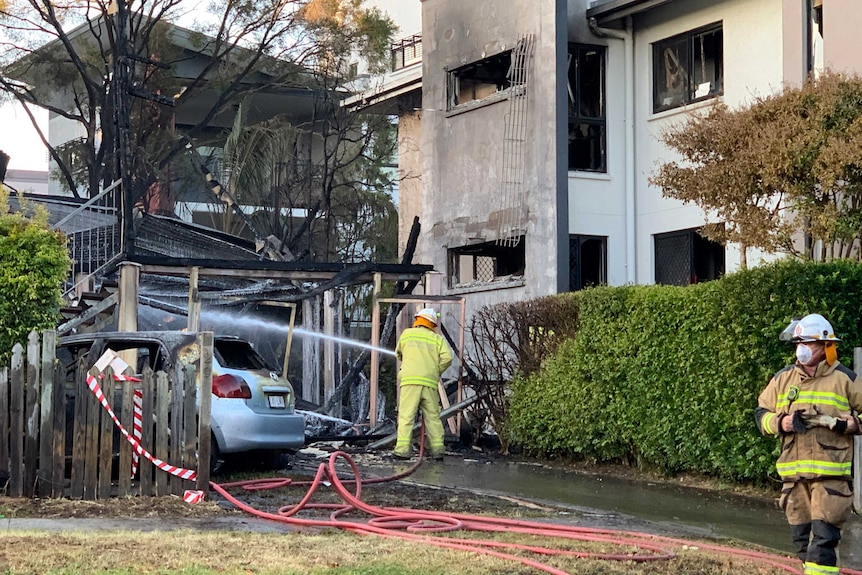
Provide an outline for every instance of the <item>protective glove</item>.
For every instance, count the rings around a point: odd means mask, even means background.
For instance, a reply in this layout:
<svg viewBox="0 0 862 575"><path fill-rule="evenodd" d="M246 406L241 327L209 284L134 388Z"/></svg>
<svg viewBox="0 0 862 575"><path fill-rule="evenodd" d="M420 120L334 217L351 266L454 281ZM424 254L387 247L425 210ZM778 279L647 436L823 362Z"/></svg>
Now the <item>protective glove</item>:
<svg viewBox="0 0 862 575"><path fill-rule="evenodd" d="M804 414L804 410L798 409L793 412L791 421L793 433L806 433L809 427L803 418Z"/></svg>
<svg viewBox="0 0 862 575"><path fill-rule="evenodd" d="M822 414L816 406L814 406L815 413L802 413L801 418L806 428L821 427L829 428L837 433L845 433L847 428L847 422L845 419ZM796 413L800 413L798 409Z"/></svg>

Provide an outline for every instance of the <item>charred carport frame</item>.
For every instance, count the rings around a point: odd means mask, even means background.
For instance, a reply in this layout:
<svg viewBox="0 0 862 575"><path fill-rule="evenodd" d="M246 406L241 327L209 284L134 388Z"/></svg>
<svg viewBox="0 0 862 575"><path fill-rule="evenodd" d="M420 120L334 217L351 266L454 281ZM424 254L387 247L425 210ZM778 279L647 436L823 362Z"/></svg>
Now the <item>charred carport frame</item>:
<svg viewBox="0 0 862 575"><path fill-rule="evenodd" d="M127 303L138 301L137 287L139 274L182 276L189 278L188 307L189 329L192 330L199 313L201 299L197 287L197 279L202 276L216 276L258 279L279 279L288 281L321 282L318 287L304 293L287 295L282 298L275 298L270 294L258 301L272 304L276 301L286 303L300 301L339 286L360 283L374 283L374 302L379 301L381 280L409 283L417 283L435 269L431 265L366 263L354 264L312 262L244 261L179 258L169 258L135 255L120 266L119 321L120 331L137 331L137 307ZM458 348L463 348L464 308L462 298L434 296L398 296L406 301L440 301L452 303L462 302L461 317L461 341ZM375 303L372 320L375 329L373 337L379 346L379 305ZM373 398L377 390L376 372L377 354L372 350L372 371L375 376L372 384ZM372 422L377 420L376 403L372 401L370 414ZM461 376L459 367L458 392L461 398ZM459 366L462 358L459 351Z"/></svg>

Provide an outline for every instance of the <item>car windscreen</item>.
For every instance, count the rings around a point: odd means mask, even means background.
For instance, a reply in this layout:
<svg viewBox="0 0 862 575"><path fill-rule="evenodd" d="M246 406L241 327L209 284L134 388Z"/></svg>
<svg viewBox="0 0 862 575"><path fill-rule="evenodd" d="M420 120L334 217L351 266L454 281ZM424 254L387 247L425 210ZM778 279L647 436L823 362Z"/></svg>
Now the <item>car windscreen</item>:
<svg viewBox="0 0 862 575"><path fill-rule="evenodd" d="M57 357L65 368L68 374L75 371L77 360L88 355L91 350L95 349L96 354L100 355L104 349L109 349L115 352L126 352L135 351L134 355L125 355L123 360L136 362L134 373L141 374L146 367L156 371L167 369L164 364L165 354L161 352L160 344L156 342L131 340L96 339L92 341L81 341L66 345L62 345L57 348ZM99 357L90 357L87 367Z"/></svg>
<svg viewBox="0 0 862 575"><path fill-rule="evenodd" d="M223 367L233 369L271 369L265 362L261 356L255 351L247 341L239 340L217 340L213 342L219 364Z"/></svg>

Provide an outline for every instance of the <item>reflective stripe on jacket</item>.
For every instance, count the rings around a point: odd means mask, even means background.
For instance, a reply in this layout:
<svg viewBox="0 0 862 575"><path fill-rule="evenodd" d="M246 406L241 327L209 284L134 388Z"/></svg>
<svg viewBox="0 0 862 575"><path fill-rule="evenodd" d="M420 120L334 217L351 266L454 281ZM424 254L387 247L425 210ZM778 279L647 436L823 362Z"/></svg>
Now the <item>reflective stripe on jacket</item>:
<svg viewBox="0 0 862 575"><path fill-rule="evenodd" d="M433 331L423 327L413 327L403 331L399 339L396 349L396 354L401 363L399 374L400 385L424 385L436 389L441 375L453 362L452 355L443 337Z"/></svg>
<svg viewBox="0 0 862 575"><path fill-rule="evenodd" d="M862 412L862 382L854 372L837 362L831 365L823 360L817 367L813 377L807 375L799 365L789 366L775 374L759 397L756 418L760 431L765 435L778 435L781 440L781 452L776 465L779 474L784 481L830 477L850 479L853 453L852 435L841 434L824 427L814 427L803 433L783 433L779 427L780 416L802 410L812 414L816 412L835 417L842 417Z"/></svg>

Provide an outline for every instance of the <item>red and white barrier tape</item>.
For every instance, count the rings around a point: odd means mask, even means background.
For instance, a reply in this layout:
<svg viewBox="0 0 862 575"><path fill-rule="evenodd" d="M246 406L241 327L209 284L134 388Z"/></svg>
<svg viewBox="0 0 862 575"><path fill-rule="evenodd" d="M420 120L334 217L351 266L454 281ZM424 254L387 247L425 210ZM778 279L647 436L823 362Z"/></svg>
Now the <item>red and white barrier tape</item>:
<svg viewBox="0 0 862 575"><path fill-rule="evenodd" d="M196 504L203 500L204 495L204 491L200 490L185 490L183 497L184 502L191 504Z"/></svg>
<svg viewBox="0 0 862 575"><path fill-rule="evenodd" d="M143 410L142 405L142 390L138 389L134 389L133 398L133 436L139 443L142 436L142 414ZM133 478L137 472L139 461L139 456L137 452L133 452L132 456L131 475Z"/></svg>
<svg viewBox="0 0 862 575"><path fill-rule="evenodd" d="M128 432L123 426L111 408L102 390L96 377L89 373L87 379L88 386L115 423L120 431L133 447L133 452L141 455L152 462L159 469L186 480L192 481L196 481L196 471L177 467L169 464L155 457L142 447L139 441ZM132 380L136 381L138 379L120 375L115 375L115 379L119 381Z"/></svg>

